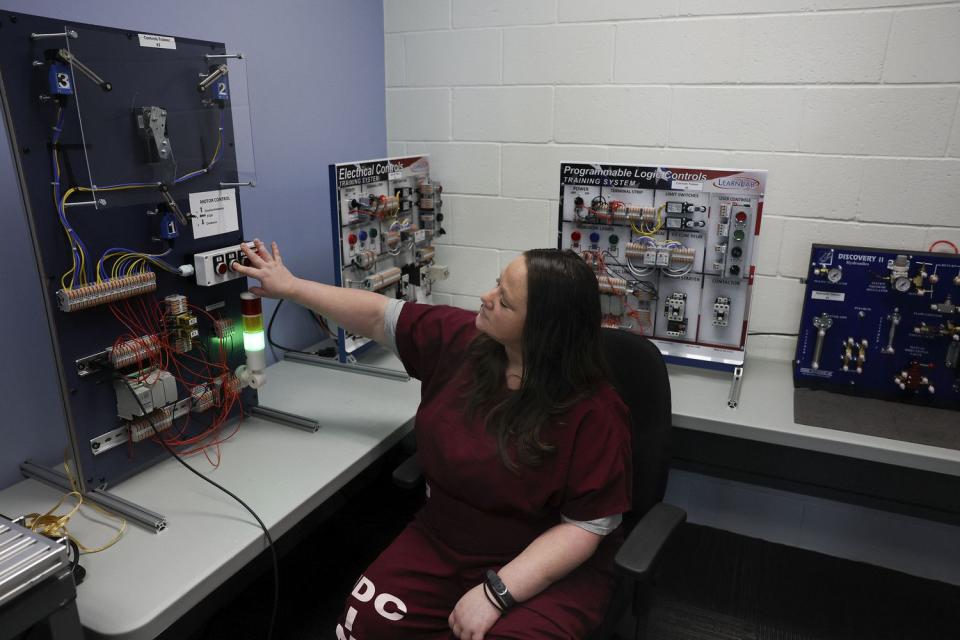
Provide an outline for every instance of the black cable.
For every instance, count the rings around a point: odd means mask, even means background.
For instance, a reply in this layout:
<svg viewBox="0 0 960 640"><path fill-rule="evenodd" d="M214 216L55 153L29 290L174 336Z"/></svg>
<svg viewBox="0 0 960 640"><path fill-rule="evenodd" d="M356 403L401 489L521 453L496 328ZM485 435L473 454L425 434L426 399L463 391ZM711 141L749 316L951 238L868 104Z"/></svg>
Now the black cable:
<svg viewBox="0 0 960 640"><path fill-rule="evenodd" d="M274 597L267 638L272 639L276 620L279 600L279 571L278 562L273 540L267 528L257 514L239 497L221 485L203 475L188 464L177 454L161 436L155 425L153 418L147 411L137 395L131 382L121 377L130 389L133 397L141 409L143 417L147 419L157 439L169 454L192 473L215 487L230 496L246 509L256 520L263 530L268 543L272 558L274 582Z"/></svg>
<svg viewBox="0 0 960 640"><path fill-rule="evenodd" d="M301 350L287 347L277 344L272 338L272 327L277 313L285 300L282 297L278 302L273 311L269 320L267 330L267 342L273 347L284 351L298 353L308 355L317 355L314 353L308 352Z"/></svg>
<svg viewBox="0 0 960 640"><path fill-rule="evenodd" d="M86 569L79 564L80 551L79 546L74 540L67 538L67 542L71 552L72 557L70 561L71 563L71 573L73 574L75 586L79 586L84 581L86 574Z"/></svg>
<svg viewBox="0 0 960 640"><path fill-rule="evenodd" d="M272 313L267 328L267 340L271 347L284 351L322 357L335 357L337 353L335 348L327 348L311 352L290 348L280 345L273 341L272 336L272 328L274 320L280 307L285 300L280 298ZM333 334L326 322L311 310L307 309L313 319L324 332L324 338L332 338Z"/></svg>
<svg viewBox="0 0 960 640"><path fill-rule="evenodd" d="M658 300L658 291L655 285L651 282L639 279L636 275L630 272L631 279L626 281L636 288L642 289L651 295L651 300ZM629 272L628 267L621 262L609 251L603 251L614 265ZM622 276L613 273L608 267L607 273L618 278ZM625 276L628 274L621 274Z"/></svg>

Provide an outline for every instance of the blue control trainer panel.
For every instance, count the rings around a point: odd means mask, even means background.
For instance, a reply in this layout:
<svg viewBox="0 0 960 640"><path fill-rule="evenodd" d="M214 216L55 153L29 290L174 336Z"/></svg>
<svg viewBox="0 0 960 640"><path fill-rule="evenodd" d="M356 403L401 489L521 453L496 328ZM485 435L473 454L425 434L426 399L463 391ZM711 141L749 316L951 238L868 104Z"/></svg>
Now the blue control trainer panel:
<svg viewBox="0 0 960 640"><path fill-rule="evenodd" d="M158 438L185 454L203 450L215 462L217 442L228 436L243 409L257 404L257 392L233 374L246 358L240 295L247 290L246 280L230 269L231 262L245 260L238 250L243 237L232 109L231 81L224 44L0 12L0 95L41 280L66 420L82 489L109 486L168 456Z"/></svg>
<svg viewBox="0 0 960 640"><path fill-rule="evenodd" d="M960 409L960 255L815 244L812 249L794 367L794 385L951 409Z"/></svg>

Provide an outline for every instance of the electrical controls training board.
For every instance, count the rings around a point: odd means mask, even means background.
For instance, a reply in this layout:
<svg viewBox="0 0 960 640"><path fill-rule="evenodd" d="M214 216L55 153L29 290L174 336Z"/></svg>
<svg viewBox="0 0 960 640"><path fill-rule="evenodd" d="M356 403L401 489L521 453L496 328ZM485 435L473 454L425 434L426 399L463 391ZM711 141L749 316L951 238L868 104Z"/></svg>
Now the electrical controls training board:
<svg viewBox="0 0 960 640"><path fill-rule="evenodd" d="M390 297L429 303L433 284L448 277L447 268L435 262L434 239L443 234L442 186L430 177L429 156L424 155L343 163L330 165L331 215L336 285L374 291ZM349 333L338 327L338 353L341 361L347 361L369 343L369 339Z"/></svg>
<svg viewBox="0 0 960 640"><path fill-rule="evenodd" d="M897 400L944 408L960 409L960 255L816 244L812 248L794 367L794 385L891 400Z"/></svg>
<svg viewBox="0 0 960 640"><path fill-rule="evenodd" d="M244 66L235 66L223 44L0 12L0 62L4 113L42 283L67 423L82 490L110 485L169 455L157 440L158 435L182 453L201 450L213 456L224 427L257 400L257 393L234 374L246 355L243 326L258 321L251 314L260 301L248 301L242 315L240 298L247 282L229 269L233 261L241 262L240 167L234 150L242 135L234 123L234 103L247 97L233 90Z"/></svg>
<svg viewBox="0 0 960 640"><path fill-rule="evenodd" d="M562 163L560 169L560 210L557 246L574 250L593 268L599 280L604 325L629 330L650 337L668 361L711 368L730 369L743 364L748 314L767 172L753 171L583 163Z"/></svg>

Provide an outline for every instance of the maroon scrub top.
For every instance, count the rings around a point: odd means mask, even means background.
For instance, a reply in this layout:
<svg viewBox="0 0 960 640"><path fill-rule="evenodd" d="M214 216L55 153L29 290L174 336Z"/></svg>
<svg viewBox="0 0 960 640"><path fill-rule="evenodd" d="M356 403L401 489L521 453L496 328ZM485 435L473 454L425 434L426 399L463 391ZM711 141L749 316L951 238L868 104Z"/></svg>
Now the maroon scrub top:
<svg viewBox="0 0 960 640"><path fill-rule="evenodd" d="M510 471L500 460L495 435L486 432L482 417L467 420L463 388L473 374L465 361L468 345L477 332L474 312L446 306L404 303L395 332L398 351L407 372L423 382L415 429L419 458L428 487L428 499L416 519L363 575L350 597L336 634L340 638L448 638L447 618L462 594L483 580L484 571L506 565L538 536L561 522L561 515L574 520L587 521L627 512L631 505L631 438L627 409L613 388L606 384L543 428L541 438L556 447L539 466ZM619 529L606 537L595 554L578 569L501 617L487 636L491 638L581 638L599 625L614 583L612 559L621 537Z"/></svg>

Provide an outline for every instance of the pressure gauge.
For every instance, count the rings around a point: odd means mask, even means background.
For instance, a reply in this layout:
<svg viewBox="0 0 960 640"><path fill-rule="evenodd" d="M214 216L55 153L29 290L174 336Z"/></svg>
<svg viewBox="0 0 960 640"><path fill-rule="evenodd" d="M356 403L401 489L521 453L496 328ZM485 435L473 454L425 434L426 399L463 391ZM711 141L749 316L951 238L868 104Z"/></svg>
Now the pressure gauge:
<svg viewBox="0 0 960 640"><path fill-rule="evenodd" d="M842 276L842 269L835 267L830 269L827 273L827 280L831 283L837 283L841 280Z"/></svg>
<svg viewBox="0 0 960 640"><path fill-rule="evenodd" d="M909 291L911 284L910 279L902 277L894 279L894 288L899 292L904 293Z"/></svg>

